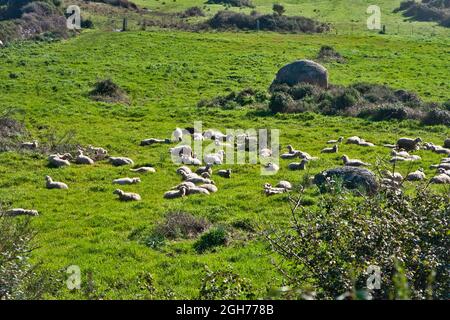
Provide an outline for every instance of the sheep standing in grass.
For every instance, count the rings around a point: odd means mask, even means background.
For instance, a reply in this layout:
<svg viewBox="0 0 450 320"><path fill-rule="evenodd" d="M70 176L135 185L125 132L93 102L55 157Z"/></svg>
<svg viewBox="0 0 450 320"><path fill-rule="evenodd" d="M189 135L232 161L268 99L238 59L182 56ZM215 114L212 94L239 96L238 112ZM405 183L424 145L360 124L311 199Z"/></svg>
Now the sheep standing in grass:
<svg viewBox="0 0 450 320"><path fill-rule="evenodd" d="M321 153L337 153L338 151L338 145L335 145L331 148L325 148L321 150Z"/></svg>
<svg viewBox="0 0 450 320"><path fill-rule="evenodd" d="M342 159L344 166L358 167L365 166L370 166L370 164L368 163L366 163L358 159L348 159L350 158L346 155L343 155L341 159Z"/></svg>
<svg viewBox="0 0 450 320"><path fill-rule="evenodd" d="M125 192L120 189L116 189L113 193L119 196L119 200L122 201L139 201L141 200L141 196L139 195L140 194L128 192L130 193Z"/></svg>
<svg viewBox="0 0 450 320"><path fill-rule="evenodd" d="M129 165L133 165L135 163L130 158L122 157L109 157L109 161L112 165L117 166Z"/></svg>
<svg viewBox="0 0 450 320"><path fill-rule="evenodd" d="M48 157L48 162L49 160L50 165L58 168L66 166L70 166L70 162L62 157L61 155L57 154L53 154Z"/></svg>
<svg viewBox="0 0 450 320"><path fill-rule="evenodd" d="M146 173L151 172L149 173L154 173L157 171L152 167L141 167L134 169L130 169L130 171L140 173Z"/></svg>
<svg viewBox="0 0 450 320"><path fill-rule="evenodd" d="M68 188L67 184L61 182L57 182L53 181L51 177L47 175L45 178L46 182L46 188L49 189L68 189Z"/></svg>
<svg viewBox="0 0 450 320"><path fill-rule="evenodd" d="M127 177L125 178L121 178L113 180L113 184L125 185L136 184L141 182L141 179L138 177L131 178Z"/></svg>
<svg viewBox="0 0 450 320"><path fill-rule="evenodd" d="M75 163L80 164L90 165L94 164L94 161L89 157L85 155L84 154L82 150L78 150L78 152L77 156L75 160Z"/></svg>
<svg viewBox="0 0 450 320"><path fill-rule="evenodd" d="M405 179L408 181L420 181L425 179L426 177L425 173L424 173L422 168L419 168L419 169L415 171L408 174Z"/></svg>
<svg viewBox="0 0 450 320"><path fill-rule="evenodd" d="M20 208L12 208L14 209L10 209L4 212L4 215L7 216L11 217L24 215L33 216L38 216L39 214L37 210L26 209Z"/></svg>

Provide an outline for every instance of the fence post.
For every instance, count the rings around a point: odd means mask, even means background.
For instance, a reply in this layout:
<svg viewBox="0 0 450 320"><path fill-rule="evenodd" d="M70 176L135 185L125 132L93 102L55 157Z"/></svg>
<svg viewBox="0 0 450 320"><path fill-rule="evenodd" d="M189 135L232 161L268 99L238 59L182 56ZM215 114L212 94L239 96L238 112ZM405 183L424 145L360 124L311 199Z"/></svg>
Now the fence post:
<svg viewBox="0 0 450 320"><path fill-rule="evenodd" d="M123 19L123 24L122 31L127 31L128 21L126 17L124 18Z"/></svg>

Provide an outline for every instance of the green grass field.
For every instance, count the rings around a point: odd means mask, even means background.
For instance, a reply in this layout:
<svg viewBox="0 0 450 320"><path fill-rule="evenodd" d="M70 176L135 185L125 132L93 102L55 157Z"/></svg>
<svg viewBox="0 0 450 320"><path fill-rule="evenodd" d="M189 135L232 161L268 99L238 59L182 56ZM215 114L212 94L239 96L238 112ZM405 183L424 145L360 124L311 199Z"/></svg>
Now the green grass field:
<svg viewBox="0 0 450 320"><path fill-rule="evenodd" d="M232 110L200 109L195 106L199 100L250 87L266 90L280 66L299 58L314 58L322 45L330 45L349 59L347 64L326 64L333 84L364 82L384 84L417 92L424 100L442 102L449 99L450 31L437 27L439 33L434 37L367 34L341 35L302 35L267 33L195 33L161 30L115 33L92 30L65 41L50 43L19 42L0 50L0 111L11 107L25 110L24 121L35 139L44 140L54 130L60 137L69 130L75 130L77 143L106 147L110 154L131 157L137 165L153 164L158 172L141 176L142 184L122 188L140 193L143 199L140 203L121 203L113 194L113 179L131 175L128 167L115 168L103 161L89 167L76 165L61 169L48 168L46 157L29 153L4 152L0 154L0 199L5 205L37 209L41 214L32 221L38 232L37 241L40 247L33 253L33 260L52 270L79 265L85 281L88 272L92 272L97 296L112 299L145 298L145 292L138 280L143 273L153 274L159 299L173 293L175 298L197 298L205 264L215 271L228 265L252 283L259 297L264 297L269 288L282 285L282 278L271 262L271 253L266 244L254 234L235 232L228 246L203 254L196 253L192 245L194 240L173 241L157 251L129 238L139 228L155 226L168 212L182 211L205 217L215 225L230 225L237 220L250 219L262 228L268 224L282 225L290 221L285 196L266 197L262 192L262 184L285 179L299 184L305 174L313 174L340 164L341 153L373 163L378 158L387 158L390 150L380 146L369 149L344 144L338 155L324 155L305 172L287 171L288 160L281 160L281 171L274 177L259 176L259 165L231 166L235 174L232 179L214 178L220 191L207 197L195 196L172 200L164 200L162 194L181 180L175 173L177 166L171 163L167 145L140 147L138 142L149 137L169 137L175 127L193 126L193 121L203 121L203 128L232 129L264 128L280 130L281 145L293 144L297 148L317 156L327 140L343 136L358 135L378 145L394 142L400 136L421 136L424 140L439 144L450 134L450 129L443 126L425 127L413 122L369 122L360 119L322 116L310 114L263 116L250 109ZM368 1L357 1L350 8L346 1L285 1L289 14L299 14L333 22L362 21ZM130 106L93 102L88 95L97 79L110 78L126 90L131 98ZM138 0L138 5L177 11L193 5L201 5L203 1L170 1ZM428 176L433 176L429 165L438 162L441 157L430 152L418 151L424 160L413 163L413 169L424 167ZM387 21L403 23L403 17L390 13L400 1L381 1ZM44 178L47 174L68 184L70 190L45 190ZM83 293L64 290L57 297L66 299L83 298ZM270 11L272 1L255 1L260 11ZM319 195L312 188L307 194L313 205ZM401 163L399 172L406 173L411 167Z"/></svg>

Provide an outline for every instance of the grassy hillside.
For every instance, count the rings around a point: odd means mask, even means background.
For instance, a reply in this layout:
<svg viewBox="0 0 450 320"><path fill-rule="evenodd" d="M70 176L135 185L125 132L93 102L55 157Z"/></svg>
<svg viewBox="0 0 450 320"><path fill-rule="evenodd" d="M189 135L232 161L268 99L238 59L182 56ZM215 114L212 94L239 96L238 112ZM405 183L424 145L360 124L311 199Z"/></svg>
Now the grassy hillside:
<svg viewBox="0 0 450 320"><path fill-rule="evenodd" d="M167 145L139 147L140 140L151 137L167 138L175 127L192 126L194 121L203 121L204 128L260 128L279 129L281 146L291 145L317 156L327 140L342 136L358 135L376 144L391 143L401 136L420 136L425 140L441 145L450 130L444 126L423 127L413 122L370 122L359 119L321 116L310 114L267 116L250 109L227 111L212 109L197 109L198 100L249 87L266 90L280 66L299 58L314 58L322 45L331 45L348 59L347 64L326 64L333 84L348 84L361 81L384 84L417 92L426 100L443 102L449 99L450 85L448 81L450 60L441 58L450 52L449 37L426 38L372 35L286 35L271 33L195 33L161 30L115 33L93 30L84 32L78 37L55 43L16 43L0 50L0 111L12 108L24 109L24 121L34 138L45 142L53 132L60 137L70 129L76 132L76 141L83 145L91 144L108 149L111 155L128 156L138 165L153 164L158 172L141 176L142 183L122 189L140 193L143 199L140 203L121 203L113 194L113 179L131 175L127 167L115 168L103 161L90 167L74 165L63 169L48 168L45 157L37 154L9 152L0 153L0 199L4 205L37 209L42 214L32 220L39 233L37 239L40 247L34 254L34 261L42 261L45 267L55 270L74 264L80 266L85 281L90 271L95 282L93 297L118 298L148 298L142 282L146 273L153 275L158 297L197 298L205 264L215 271L229 265L238 273L251 281L259 297L264 297L268 288L282 285L281 277L273 266L269 249L254 233L240 231L230 225L248 219L261 228L270 223L284 225L289 219L285 196L266 197L262 192L264 182L275 183L283 178L297 184L308 174L315 174L324 169L339 165L341 153L373 163L379 158L388 158L389 149L379 146L369 150L344 144L340 154L322 155L320 161L312 163L307 173L287 171L288 160L281 160L281 171L274 177L259 176L259 165L231 166L235 174L231 180L215 177L219 192L208 197L196 196L172 200L162 199L164 192L181 181L169 157ZM132 234L143 228L149 228L161 221L167 213L180 210L207 219L215 225L225 225L233 230L229 245L208 253L198 254L192 247L194 240L171 241L158 251L133 240ZM303 14L314 17L315 2L324 21L346 21L345 13L352 12L352 19L362 19L368 1L359 1L350 11L342 1L286 1L289 14L297 14L296 9ZM129 106L96 102L89 99L88 94L97 79L110 78L126 90L132 102ZM424 160L413 163L413 169L424 167L428 176L434 175L429 165L438 162L441 157L430 152L418 151ZM69 184L70 190L48 190L43 187L46 174ZM202 4L202 1L166 1L167 11ZM163 8L160 1L136 0L138 4L152 8ZM85 298L84 293L63 291L59 298ZM317 190L311 189L308 193L311 206L318 200ZM263 10L270 11L271 1L254 1ZM399 170L405 174L411 167L403 162ZM400 1L385 1L393 9Z"/></svg>

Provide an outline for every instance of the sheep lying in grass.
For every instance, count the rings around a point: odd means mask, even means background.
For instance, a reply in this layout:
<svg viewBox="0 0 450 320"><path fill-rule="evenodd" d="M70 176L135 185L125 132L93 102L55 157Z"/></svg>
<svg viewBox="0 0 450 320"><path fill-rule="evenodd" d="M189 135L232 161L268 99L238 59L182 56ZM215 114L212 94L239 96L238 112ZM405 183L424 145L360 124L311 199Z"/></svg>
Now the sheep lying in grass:
<svg viewBox="0 0 450 320"><path fill-rule="evenodd" d="M181 163L186 164L188 164L196 166L201 165L201 160L197 158L195 154L192 156L183 154L180 158Z"/></svg>
<svg viewBox="0 0 450 320"><path fill-rule="evenodd" d="M408 181L420 181L425 179L426 177L425 173L424 173L422 168L419 168L419 169L415 171L408 174L405 179Z"/></svg>
<svg viewBox="0 0 450 320"><path fill-rule="evenodd" d="M444 148L439 146L433 145L431 148L431 149L434 153L448 155L446 156L450 156L450 149Z"/></svg>
<svg viewBox="0 0 450 320"><path fill-rule="evenodd" d="M49 189L68 189L68 188L67 184L61 182L57 182L53 181L51 177L47 175L45 178L46 182L46 188Z"/></svg>
<svg viewBox="0 0 450 320"><path fill-rule="evenodd" d="M422 141L423 140L419 137L415 139L407 138L402 138L398 139L397 144L396 142L397 149L403 149L407 151L417 150L419 149L419 145Z"/></svg>
<svg viewBox="0 0 450 320"><path fill-rule="evenodd" d="M38 216L39 214L37 210L33 210L20 208L12 208L14 209L10 209L4 212L4 216L12 217L17 216L25 215L32 216Z"/></svg>
<svg viewBox="0 0 450 320"><path fill-rule="evenodd" d="M181 166L183 167L179 167L176 171L176 173L181 175L183 173L188 174L192 174L192 170L189 167L185 166Z"/></svg>
<svg viewBox="0 0 450 320"><path fill-rule="evenodd" d="M131 178L127 177L123 178L121 178L113 180L113 184L125 185L136 184L141 182L141 179L138 177Z"/></svg>
<svg viewBox="0 0 450 320"><path fill-rule="evenodd" d="M218 190L217 186L216 186L212 184L203 184L198 187L208 190L210 193L214 193L218 191Z"/></svg>
<svg viewBox="0 0 450 320"><path fill-rule="evenodd" d="M207 166L199 167L196 171L196 173L200 175L206 172L210 175L212 175L212 165L210 164L205 165Z"/></svg>
<svg viewBox="0 0 450 320"><path fill-rule="evenodd" d="M363 139L362 138L358 144L359 146L368 147L375 147L375 144L374 144L370 142L368 142Z"/></svg>
<svg viewBox="0 0 450 320"><path fill-rule="evenodd" d="M358 167L365 166L370 166L370 164L368 163L366 163L358 159L350 159L347 155L343 155L341 159L342 159L344 166Z"/></svg>
<svg viewBox="0 0 450 320"><path fill-rule="evenodd" d="M276 186L278 188L283 188L287 190L291 190L292 188L292 186L290 182L282 180L281 182L280 180Z"/></svg>
<svg viewBox="0 0 450 320"><path fill-rule="evenodd" d="M147 167L143 166L145 167L134 168L136 169L130 169L130 171L140 173L146 173L151 172L149 173L154 173L156 172L155 168L151 167Z"/></svg>
<svg viewBox="0 0 450 320"><path fill-rule="evenodd" d="M32 150L36 150L38 147L38 142L36 141L32 141L34 142L25 142L21 143L20 148L23 149Z"/></svg>
<svg viewBox="0 0 450 320"><path fill-rule="evenodd" d="M341 143L344 139L344 137L340 136L342 137L340 137L336 140L329 140L325 143L330 144L336 144Z"/></svg>
<svg viewBox="0 0 450 320"><path fill-rule="evenodd" d="M446 174L442 173L439 174L433 177L430 181L430 183L435 184L450 184L450 176Z"/></svg>
<svg viewBox="0 0 450 320"><path fill-rule="evenodd" d="M264 149L261 149L259 153L260 155L260 157L267 158L272 156L272 150L271 150L267 148L262 148Z"/></svg>
<svg viewBox="0 0 450 320"><path fill-rule="evenodd" d="M392 149L391 154L393 157L391 158L391 162L402 161L414 161L421 160L421 157L417 155L410 155L408 152L404 151L399 151L393 150Z"/></svg>
<svg viewBox="0 0 450 320"><path fill-rule="evenodd" d="M265 165L264 166L264 170L270 172L277 172L279 171L279 167L278 165L271 162L270 162Z"/></svg>
<svg viewBox="0 0 450 320"><path fill-rule="evenodd" d="M289 171L290 170L306 170L306 166L308 162L308 160L304 159L299 163L295 163L297 162L291 163L288 166Z"/></svg>
<svg viewBox="0 0 450 320"><path fill-rule="evenodd" d="M164 139L148 138L150 139L145 139L140 142L140 146L145 146L155 144L170 144L171 142L171 140L169 139Z"/></svg>
<svg viewBox="0 0 450 320"><path fill-rule="evenodd" d="M59 154L53 154L48 157L49 164L54 167L61 168L59 167L70 166L70 162L63 156L62 156Z"/></svg>
<svg viewBox="0 0 450 320"><path fill-rule="evenodd" d="M173 135L173 140L176 141L182 141L183 135L183 130L179 128L176 128L173 132L172 137Z"/></svg>
<svg viewBox="0 0 450 320"><path fill-rule="evenodd" d="M361 140L362 139L357 136L353 136L348 138L347 139L346 144L359 144Z"/></svg>
<svg viewBox="0 0 450 320"><path fill-rule="evenodd" d="M223 163L223 157L225 153L225 151L224 150L220 150L213 154L208 154L204 156L204 160L206 164L215 164L219 165Z"/></svg>
<svg viewBox="0 0 450 320"><path fill-rule="evenodd" d="M138 194L137 193L125 192L120 189L116 189L113 193L119 196L119 200L122 201L139 201L141 200L141 196Z"/></svg>
<svg viewBox="0 0 450 320"><path fill-rule="evenodd" d="M203 172L200 176L204 178L210 179L211 178L211 174L210 174L207 172Z"/></svg>
<svg viewBox="0 0 450 320"><path fill-rule="evenodd" d="M180 157L183 155L188 155L193 156L193 152L191 147L188 145L181 145L169 149L169 151L172 156L176 156Z"/></svg>
<svg viewBox="0 0 450 320"><path fill-rule="evenodd" d="M395 180L393 181L399 182L403 181L404 178L403 177L399 172L396 172L392 173L392 172L388 170L384 170L382 173L384 177L388 178L386 179Z"/></svg>
<svg viewBox="0 0 450 320"><path fill-rule="evenodd" d="M75 159L75 163L79 164L90 165L94 164L94 160L93 160L89 157L85 155L84 154L82 150L78 150L78 153L76 158Z"/></svg>
<svg viewBox="0 0 450 320"><path fill-rule="evenodd" d="M329 148L325 148L321 150L321 153L337 153L338 151L338 145L334 145L333 147Z"/></svg>
<svg viewBox="0 0 450 320"><path fill-rule="evenodd" d="M101 147L95 147L91 145L89 145L86 150L86 151L91 157L94 161L100 161L106 159L108 156L108 151L105 149Z"/></svg>
<svg viewBox="0 0 450 320"><path fill-rule="evenodd" d="M132 159L125 157L109 157L109 161L112 165L117 166L129 165L133 165L134 163Z"/></svg>
<svg viewBox="0 0 450 320"><path fill-rule="evenodd" d="M268 196L274 195L277 194L281 194L289 191L289 190L283 187L274 187L270 184L269 183L265 183L264 186L264 193Z"/></svg>
<svg viewBox="0 0 450 320"><path fill-rule="evenodd" d="M231 171L232 173L231 169L227 169L225 170L219 170L217 171L217 175L218 175L224 178L230 178L231 176Z"/></svg>
<svg viewBox="0 0 450 320"><path fill-rule="evenodd" d="M441 168L446 170L450 170L450 163L439 163L441 164L432 165L431 164L430 169L441 169Z"/></svg>
<svg viewBox="0 0 450 320"><path fill-rule="evenodd" d="M204 178L194 173L191 173L189 174L183 171L180 171L180 173L184 181L191 182L195 184L201 183L204 184L213 184L215 183L211 180L206 178Z"/></svg>
<svg viewBox="0 0 450 320"><path fill-rule="evenodd" d="M163 197L167 199L171 199L183 197L186 195L187 188L186 187L182 187L182 188L176 190L172 190L165 192Z"/></svg>

